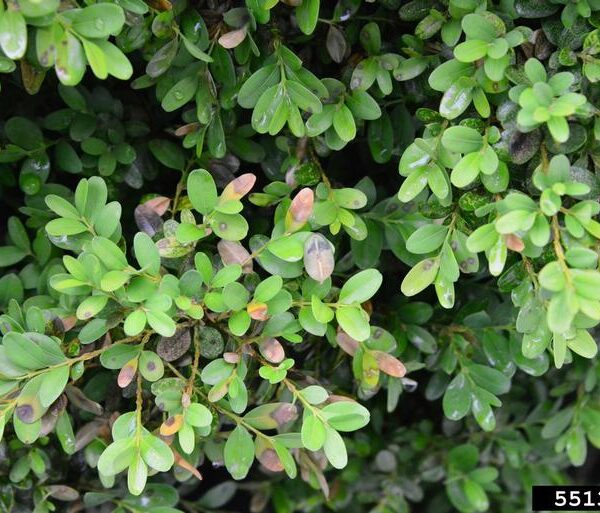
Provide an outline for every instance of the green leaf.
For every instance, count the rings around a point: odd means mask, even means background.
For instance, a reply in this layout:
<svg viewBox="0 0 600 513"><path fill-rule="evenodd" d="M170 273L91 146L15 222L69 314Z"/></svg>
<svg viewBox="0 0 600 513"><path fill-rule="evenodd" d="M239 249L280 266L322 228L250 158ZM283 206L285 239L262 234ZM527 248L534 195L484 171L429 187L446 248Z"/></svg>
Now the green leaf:
<svg viewBox="0 0 600 513"><path fill-rule="evenodd" d="M130 493L135 496L141 495L146 485L148 472L148 468L143 459L138 456L134 457L128 469L128 488Z"/></svg>
<svg viewBox="0 0 600 513"><path fill-rule="evenodd" d="M185 421L189 424L196 427L202 427L207 426L211 424L213 419L213 415L207 407L201 404L193 403L185 411Z"/></svg>
<svg viewBox="0 0 600 513"><path fill-rule="evenodd" d="M27 29L25 19L19 10L15 9L10 9L0 14L0 46L7 57L14 60L20 59L24 56L27 46Z"/></svg>
<svg viewBox="0 0 600 513"><path fill-rule="evenodd" d="M337 469L342 469L348 464L348 459L346 447L342 438L334 428L327 427L327 433L324 448L325 455L332 466Z"/></svg>
<svg viewBox="0 0 600 513"><path fill-rule="evenodd" d="M126 317L124 325L124 331L127 336L134 336L138 334L145 328L147 320L146 315L143 310L135 310Z"/></svg>
<svg viewBox="0 0 600 513"><path fill-rule="evenodd" d="M152 329L158 333L163 336L170 337L174 335L176 330L176 325L174 321L168 315L163 312L154 310L155 311L148 310L146 313L147 320Z"/></svg>
<svg viewBox="0 0 600 513"><path fill-rule="evenodd" d="M379 271L375 269L367 269L356 274L346 281L341 290L339 297L339 302L348 305L358 303L362 303L368 300L375 294L382 284L383 277Z"/></svg>
<svg viewBox="0 0 600 513"><path fill-rule="evenodd" d="M152 239L146 233L140 232L134 236L134 250L136 258L141 267L146 270L149 274L158 275L160 271L160 257L158 249Z"/></svg>
<svg viewBox="0 0 600 513"><path fill-rule="evenodd" d="M11 266L19 262L28 255L26 252L16 246L0 246L0 267L6 267Z"/></svg>
<svg viewBox="0 0 600 513"><path fill-rule="evenodd" d="M224 451L224 460L226 468L234 479L239 480L244 479L247 475L254 460L254 443L252 437L244 426L238 425L230 434L225 444Z"/></svg>
<svg viewBox="0 0 600 513"><path fill-rule="evenodd" d="M103 237L94 237L92 240L92 250L94 253L108 269L121 270L125 269L127 266L127 260L124 254L116 244L108 239Z"/></svg>
<svg viewBox="0 0 600 513"><path fill-rule="evenodd" d="M46 231L53 236L63 236L76 235L87 231L89 229L81 222L73 219L61 218L50 221L46 226Z"/></svg>
<svg viewBox="0 0 600 513"><path fill-rule="evenodd" d="M340 139L347 142L353 140L356 135L356 127L353 115L349 108L342 104L335 112L333 116L333 126Z"/></svg>
<svg viewBox="0 0 600 513"><path fill-rule="evenodd" d="M479 174L481 157L479 153L469 153L464 156L456 165L452 170L450 178L453 185L462 188L470 184L476 179Z"/></svg>
<svg viewBox="0 0 600 513"><path fill-rule="evenodd" d="M94 74L97 77L101 79L107 79L108 74L106 58L101 48L94 43L84 38L82 42L87 60Z"/></svg>
<svg viewBox="0 0 600 513"><path fill-rule="evenodd" d="M508 392L510 385L510 379L498 370L484 365L476 364L469 364L468 367L469 374L475 382L476 384L495 395L499 395Z"/></svg>
<svg viewBox="0 0 600 513"><path fill-rule="evenodd" d="M238 102L242 107L250 109L254 107L265 90L273 86L279 82L279 69L274 63L260 68L247 79L242 85L238 94Z"/></svg>
<svg viewBox="0 0 600 513"><path fill-rule="evenodd" d="M448 227L444 225L433 224L429 224L420 227L414 232L411 235L406 242L406 249L412 253L417 254L424 254L434 251L440 247L446 238L448 231Z"/></svg>
<svg viewBox="0 0 600 513"><path fill-rule="evenodd" d="M321 411L323 417L332 428L338 431L349 432L358 430L367 425L370 419L370 413L365 407L353 401L338 401L333 403L326 405Z"/></svg>
<svg viewBox="0 0 600 513"><path fill-rule="evenodd" d="M454 126L445 130L442 137L442 143L447 149L451 151L465 154L479 151L481 149L483 142L483 138L479 132L472 128L464 126Z"/></svg>
<svg viewBox="0 0 600 513"><path fill-rule="evenodd" d="M31 250L30 241L24 226L20 219L12 215L8 220L7 226L9 235L11 240L14 244L28 254Z"/></svg>
<svg viewBox="0 0 600 513"><path fill-rule="evenodd" d="M473 83L473 79L462 77L452 84L446 91L442 98L439 109L440 114L444 117L450 120L454 119L464 112L470 104L472 99Z"/></svg>
<svg viewBox="0 0 600 513"><path fill-rule="evenodd" d="M99 458L97 465L98 470L102 475L109 476L115 475L126 469L131 463L135 456L134 440L130 438L125 439L116 440L107 447Z"/></svg>
<svg viewBox="0 0 600 513"><path fill-rule="evenodd" d="M312 114L321 112L322 106L319 98L306 87L297 81L291 80L286 82L287 91L292 102L296 104L299 108Z"/></svg>
<svg viewBox="0 0 600 513"><path fill-rule="evenodd" d="M151 468L160 472L166 472L171 469L174 463L174 456L172 450L164 441L157 437L151 434L144 437L141 442L140 447L141 456L146 464Z"/></svg>
<svg viewBox="0 0 600 513"><path fill-rule="evenodd" d="M94 38L106 38L112 35L118 35L122 28L125 22L125 16L122 8L117 5L108 3L99 3L80 9L67 11L68 16L72 22L72 27L76 32L85 37Z"/></svg>
<svg viewBox="0 0 600 513"><path fill-rule="evenodd" d="M313 33L317 24L319 15L320 1L318 0L304 0L296 9L296 17L299 28L305 34L309 35Z"/></svg>
<svg viewBox="0 0 600 513"><path fill-rule="evenodd" d="M457 60L461 62L470 63L478 60L482 58L487 54L488 48L488 44L486 41L478 40L468 40L455 47L454 51L454 55Z"/></svg>
<svg viewBox="0 0 600 513"><path fill-rule="evenodd" d="M344 306L336 309L336 319L343 330L356 340L363 341L369 338L370 330L368 319L368 315L359 307L354 307Z"/></svg>
<svg viewBox="0 0 600 513"><path fill-rule="evenodd" d="M370 95L365 91L358 89L353 91L350 95L346 96L346 105L350 110L355 118L366 120L376 120L381 116L382 112L378 104L371 95Z"/></svg>
<svg viewBox="0 0 600 513"><path fill-rule="evenodd" d="M170 169L183 170L185 163L185 158L182 149L177 145L170 141L162 139L154 139L148 142L149 149L159 162Z"/></svg>
<svg viewBox="0 0 600 513"><path fill-rule="evenodd" d="M63 392L69 378L69 366L63 365L64 366L57 367L43 374L42 382L39 393L39 399L43 407L49 407Z"/></svg>
<svg viewBox="0 0 600 513"><path fill-rule="evenodd" d="M587 330L583 329L578 329L574 338L568 339L567 342L569 349L581 356L589 359L595 357L598 352L598 347L596 342Z"/></svg>
<svg viewBox="0 0 600 513"><path fill-rule="evenodd" d="M35 370L47 367L64 362L65 357L56 342L45 335L35 334L23 334L12 331L5 334L2 341L5 349L5 355L13 364L24 369Z"/></svg>
<svg viewBox="0 0 600 513"><path fill-rule="evenodd" d="M216 186L212 177L209 172L203 169L196 169L189 174L187 181L187 185L188 195L192 204L197 211L205 215L213 211L218 201Z"/></svg>
<svg viewBox="0 0 600 513"><path fill-rule="evenodd" d="M256 288L254 294L254 300L260 302L267 302L274 298L278 294L281 289L283 285L283 280L278 276L271 276L260 283Z"/></svg>
<svg viewBox="0 0 600 513"><path fill-rule="evenodd" d="M133 73L133 67L122 51L115 45L108 41L102 40L96 40L95 43L100 48L104 55L108 74L120 80L126 80L130 79Z"/></svg>
<svg viewBox="0 0 600 513"><path fill-rule="evenodd" d="M564 432L571 423L575 410L571 407L560 410L560 411L551 416L546 420L543 428L541 434L544 439L550 439L555 438Z"/></svg>
<svg viewBox="0 0 600 513"><path fill-rule="evenodd" d="M327 435L326 428L322 421L314 415L308 415L304 417L301 430L302 443L304 447L312 451L318 451L323 447Z"/></svg>
<svg viewBox="0 0 600 513"><path fill-rule="evenodd" d="M463 483L463 489L466 497L476 510L481 512L488 511L489 505L489 501L486 493L482 486L478 483L470 479L466 479Z"/></svg>
<svg viewBox="0 0 600 513"><path fill-rule="evenodd" d="M170 88L163 98L161 104L163 109L168 112L171 112L176 110L189 102L194 96L198 87L198 78L195 76L186 76Z"/></svg>
<svg viewBox="0 0 600 513"><path fill-rule="evenodd" d="M445 416L452 420L459 420L467 415L471 407L471 385L463 373L460 373L453 378L446 390L443 397L443 409Z"/></svg>

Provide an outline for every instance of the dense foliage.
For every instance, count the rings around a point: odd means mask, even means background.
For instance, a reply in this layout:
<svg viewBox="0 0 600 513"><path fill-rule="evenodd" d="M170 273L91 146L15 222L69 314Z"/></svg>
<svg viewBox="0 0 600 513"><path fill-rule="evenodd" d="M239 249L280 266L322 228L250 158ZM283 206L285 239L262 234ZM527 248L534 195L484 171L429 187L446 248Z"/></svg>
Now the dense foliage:
<svg viewBox="0 0 600 513"><path fill-rule="evenodd" d="M151 513L236 511L373 513L527 511L531 485L569 482L586 462L588 444L600 447L600 391L595 328L600 322L600 183L596 175L600 164L600 2L596 0L337 0L203 0L0 0L0 185L6 218L0 255L0 512L81 511Z"/></svg>

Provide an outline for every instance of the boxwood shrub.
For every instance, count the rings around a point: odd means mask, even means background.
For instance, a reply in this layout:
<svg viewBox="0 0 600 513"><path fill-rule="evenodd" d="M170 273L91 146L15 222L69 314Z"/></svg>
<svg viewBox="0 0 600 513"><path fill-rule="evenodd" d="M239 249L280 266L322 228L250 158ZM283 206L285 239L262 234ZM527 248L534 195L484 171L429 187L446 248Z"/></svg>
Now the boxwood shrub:
<svg viewBox="0 0 600 513"><path fill-rule="evenodd" d="M596 331L600 318L600 184L597 176L600 165L600 2L596 0L198 0L0 0L0 186L4 216L0 230L0 512L194 513L225 512L463 513L528 511L531 485L589 482L593 447L600 447L600 402Z"/></svg>

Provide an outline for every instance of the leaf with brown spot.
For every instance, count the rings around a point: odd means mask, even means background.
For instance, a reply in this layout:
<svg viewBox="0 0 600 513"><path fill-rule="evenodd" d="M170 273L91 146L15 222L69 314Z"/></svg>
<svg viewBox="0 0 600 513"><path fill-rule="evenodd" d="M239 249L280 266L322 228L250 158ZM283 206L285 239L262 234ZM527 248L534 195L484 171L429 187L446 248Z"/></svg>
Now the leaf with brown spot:
<svg viewBox="0 0 600 513"><path fill-rule="evenodd" d="M161 424L159 432L163 436L170 436L176 433L180 430L184 422L184 418L182 414L178 414L169 417Z"/></svg>

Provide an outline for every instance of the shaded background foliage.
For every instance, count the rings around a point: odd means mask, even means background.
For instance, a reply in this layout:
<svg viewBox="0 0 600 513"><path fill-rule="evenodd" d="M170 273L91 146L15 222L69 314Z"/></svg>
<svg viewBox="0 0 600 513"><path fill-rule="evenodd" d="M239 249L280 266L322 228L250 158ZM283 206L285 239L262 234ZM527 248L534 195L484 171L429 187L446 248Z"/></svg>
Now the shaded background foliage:
<svg viewBox="0 0 600 513"><path fill-rule="evenodd" d="M462 512L526 510L532 483L593 482L600 435L594 327L598 319L598 145L598 19L596 2L480 1L385 0L201 2L121 0L103 3L8 0L0 13L1 126L0 183L7 219L0 256L4 368L0 368L0 412L5 432L0 447L0 511L233 511ZM281 258L275 268L257 259L253 271L231 281L252 293L268 276L282 274L284 289L299 320L281 339L290 368L254 350L267 318L244 303L219 317L204 294L172 297L149 328L134 326L136 306L117 296L98 306L93 300L131 287L129 275L90 290L69 292L66 254L121 258L112 246L89 250L89 228L70 225L54 195L71 201L81 179L102 176L112 205L104 219L111 227L101 238L130 250L136 240L150 245L120 254L135 268L153 268L160 248L158 277L171 273L183 284L185 272L247 264L243 247L255 252L262 242ZM16 386L6 370L21 332L54 335L71 371L43 411L41 435L27 430L36 423L19 407L38 404L39 398L24 387L32 373L22 373ZM350 276L362 276L361 288L370 291L351 306L360 318L317 320L318 306L302 316L302 287L316 287L305 239L299 274L285 275L295 265L297 246L276 245L283 232L289 243L318 231L335 246L335 268L321 276L327 308L336 309ZM118 475L98 459L123 434L111 427L117 418L130 419L142 413L143 440L166 440L185 461L168 473L170 448L147 484ZM296 390L318 385L319 409L343 397L356 399L350 428L332 455L304 431L308 416L276 417L278 402L300 404ZM206 232L216 199L209 192L213 180L220 191L248 172L257 176L242 212L250 227L233 235ZM229 461L223 447L243 422L235 417L262 405L273 405L266 431L286 442L283 452L264 454L241 436ZM249 367L240 385L248 394L248 406L210 392L223 383L203 373L212 363ZM111 9L85 26L65 34L43 35L58 12L108 5ZM190 375L197 416L190 449L168 422L189 407L177 389ZM147 349L116 363L84 356L91 350L110 356L110 343L128 335ZM73 47L79 57L64 61L57 51L58 77L47 57L48 36ZM317 194L308 224L293 225L303 202L291 202L306 186ZM292 82L289 110L269 109L283 77ZM164 413L155 407L165 389L178 394L179 404ZM185 339L188 328L205 324L219 332L199 331L200 348ZM165 377L179 376L179 383L158 380L152 371L165 366ZM21 52L24 29L15 12L26 16L27 52ZM216 246L220 237L233 243L231 254ZM334 203L345 208L339 218L328 213ZM348 465L335 460L347 447ZM209 255L205 261L194 263L194 253ZM32 368L48 376L48 364ZM238 288L227 301L237 305Z"/></svg>

